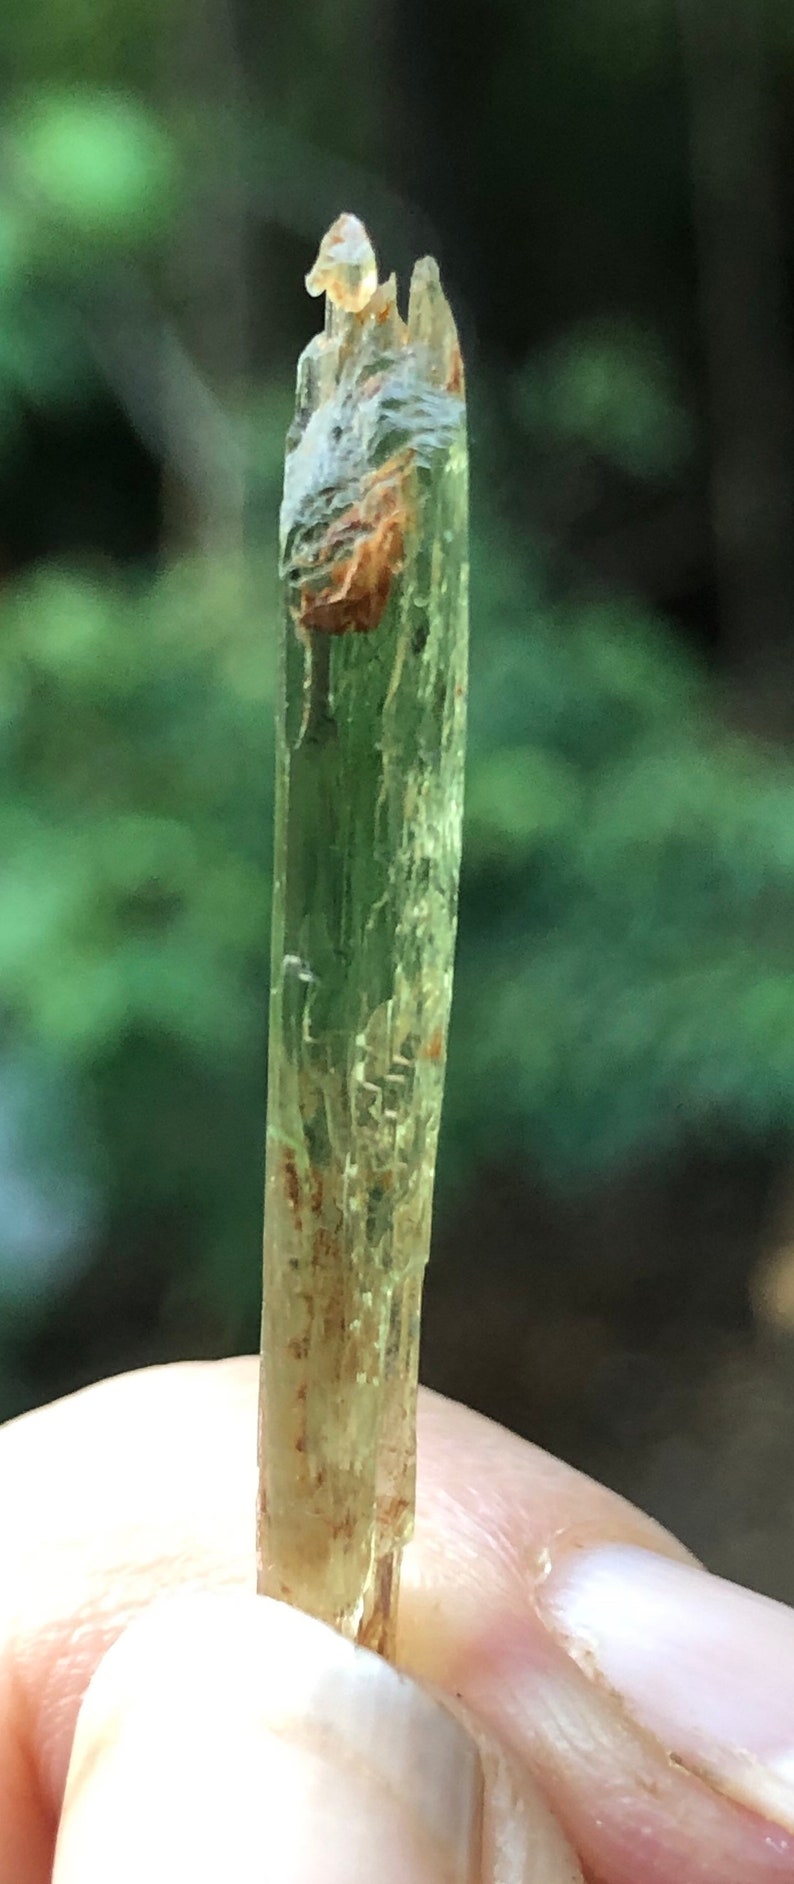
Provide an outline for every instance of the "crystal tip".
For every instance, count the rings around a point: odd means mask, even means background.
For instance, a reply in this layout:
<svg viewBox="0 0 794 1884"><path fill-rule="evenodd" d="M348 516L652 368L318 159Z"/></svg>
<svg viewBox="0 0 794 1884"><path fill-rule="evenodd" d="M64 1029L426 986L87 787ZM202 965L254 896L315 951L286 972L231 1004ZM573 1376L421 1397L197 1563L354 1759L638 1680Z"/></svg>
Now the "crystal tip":
<svg viewBox="0 0 794 1884"><path fill-rule="evenodd" d="M326 294L332 303L349 313L360 313L367 306L378 285L378 277L375 253L363 223L352 214L344 213L337 218L323 238L316 261L306 277L306 287L311 296Z"/></svg>

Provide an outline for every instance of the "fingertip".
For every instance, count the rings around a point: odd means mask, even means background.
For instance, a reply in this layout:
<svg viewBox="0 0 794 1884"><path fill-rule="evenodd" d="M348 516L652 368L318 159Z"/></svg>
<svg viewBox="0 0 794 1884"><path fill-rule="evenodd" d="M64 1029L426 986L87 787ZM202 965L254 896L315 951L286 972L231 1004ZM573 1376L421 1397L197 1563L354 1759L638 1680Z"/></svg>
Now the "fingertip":
<svg viewBox="0 0 794 1884"><path fill-rule="evenodd" d="M375 1656L348 1643L317 1622L260 1597L198 1595L164 1601L130 1627L101 1664L85 1696L70 1764L53 1876L55 1884L128 1884L144 1875L151 1884L189 1875L194 1884L227 1875L238 1884L259 1883L265 1863L282 1884L360 1884L375 1874L386 1884L479 1884L482 1779L478 1751L461 1725L427 1693Z"/></svg>

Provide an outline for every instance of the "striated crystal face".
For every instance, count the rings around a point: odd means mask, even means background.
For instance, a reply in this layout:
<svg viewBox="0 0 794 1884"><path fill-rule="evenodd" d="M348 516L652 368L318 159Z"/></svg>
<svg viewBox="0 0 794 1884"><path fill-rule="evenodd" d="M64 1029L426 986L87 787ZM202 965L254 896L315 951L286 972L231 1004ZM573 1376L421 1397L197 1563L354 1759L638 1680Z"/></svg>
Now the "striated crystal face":
<svg viewBox="0 0 794 1884"><path fill-rule="evenodd" d="M345 215L329 230L307 285L327 295L325 331L311 342L299 362L295 418L288 437L280 533L285 612L277 738L277 790L266 1186L261 1431L260 1586L386 1652L391 1652L401 1551L413 1520L415 1407L421 1289L427 1259L452 981L461 834L467 659L467 459L462 365L455 327L431 259L416 264L406 322L398 314L393 280L378 286L373 252L361 223Z"/></svg>

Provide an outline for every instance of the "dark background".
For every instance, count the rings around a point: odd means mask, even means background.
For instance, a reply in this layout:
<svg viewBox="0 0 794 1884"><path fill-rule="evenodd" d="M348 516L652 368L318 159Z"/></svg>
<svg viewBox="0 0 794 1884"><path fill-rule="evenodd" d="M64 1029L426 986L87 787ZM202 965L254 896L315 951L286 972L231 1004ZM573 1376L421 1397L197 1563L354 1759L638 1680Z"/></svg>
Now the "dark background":
<svg viewBox="0 0 794 1884"><path fill-rule="evenodd" d="M786 0L312 0L272 9L235 0L6 0L0 27L0 1412L7 1416L106 1372L174 1356L224 1353L257 1343L269 909L276 512L295 358L318 318L301 285L324 228L342 208L365 217L386 269L437 253L464 337L470 391L474 505L471 736L458 976L424 1357L425 1379L517 1427L645 1503L720 1568L794 1601L794 673L792 251L794 16Z"/></svg>

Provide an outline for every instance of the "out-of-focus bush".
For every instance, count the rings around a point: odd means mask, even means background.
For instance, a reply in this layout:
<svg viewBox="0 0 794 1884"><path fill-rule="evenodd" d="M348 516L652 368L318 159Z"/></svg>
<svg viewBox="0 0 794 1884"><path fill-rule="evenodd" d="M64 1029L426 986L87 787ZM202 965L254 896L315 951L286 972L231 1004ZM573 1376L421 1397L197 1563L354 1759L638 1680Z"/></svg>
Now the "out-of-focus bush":
<svg viewBox="0 0 794 1884"><path fill-rule="evenodd" d="M235 1293L235 1274L254 1272L251 1237L238 1232L250 1187L262 1099L263 996L266 980L268 900L266 861L271 800L270 669L263 626L273 633L272 580L216 565L173 567L159 578L95 578L52 568L25 575L5 593L1 666L4 715L0 779L0 991L7 1053L13 1066L27 1057L57 1071L62 1099L48 1113L54 1140L51 1162L91 1194L89 1229L74 1211L69 1266L75 1263L75 1242L87 1262L100 1235L121 1238L132 1261L137 1237L162 1232L163 1217L182 1216L182 1247L219 1264L221 1292ZM12 1269L0 1267L0 1290L25 1291L25 1256ZM64 1103L75 1123L68 1173L63 1161ZM30 1288L41 1296L41 1265L28 1265ZM80 1133L87 1147L81 1170Z"/></svg>
<svg viewBox="0 0 794 1884"><path fill-rule="evenodd" d="M474 587L473 737L450 1111L470 1157L516 1155L569 1185L695 1135L790 1133L794 1124L794 975L788 941L794 922L794 768L720 727L696 664L675 649L664 626L629 602L556 602L538 581L515 594L515 554L505 557L481 540Z"/></svg>

